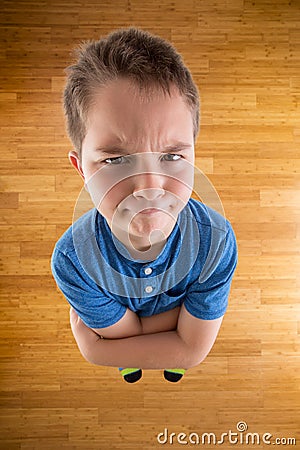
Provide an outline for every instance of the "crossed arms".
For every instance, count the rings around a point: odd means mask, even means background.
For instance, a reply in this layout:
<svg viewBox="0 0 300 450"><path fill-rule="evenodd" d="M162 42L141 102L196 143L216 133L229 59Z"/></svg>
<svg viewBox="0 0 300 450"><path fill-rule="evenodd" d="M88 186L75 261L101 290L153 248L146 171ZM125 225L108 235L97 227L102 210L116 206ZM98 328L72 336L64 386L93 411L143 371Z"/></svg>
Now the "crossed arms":
<svg viewBox="0 0 300 450"><path fill-rule="evenodd" d="M129 308L119 322L109 327L98 329L90 329L83 323L74 310L70 308L70 321L73 334L77 344L84 358L92 364L117 367L136 367L144 369L191 368L201 363L210 351L216 339L223 317L213 320L204 320L196 318L188 312L183 305L165 313L158 314L150 317L140 317L132 311ZM100 335L105 339L100 339Z"/></svg>

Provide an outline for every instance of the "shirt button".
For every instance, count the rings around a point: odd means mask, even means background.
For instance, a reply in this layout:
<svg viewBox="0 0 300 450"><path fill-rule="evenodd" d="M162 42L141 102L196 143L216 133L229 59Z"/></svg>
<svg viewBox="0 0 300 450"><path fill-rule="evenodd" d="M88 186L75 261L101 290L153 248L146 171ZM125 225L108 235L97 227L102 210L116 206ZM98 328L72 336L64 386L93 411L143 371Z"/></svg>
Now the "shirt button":
<svg viewBox="0 0 300 450"><path fill-rule="evenodd" d="M145 291L147 293L151 293L153 290L152 286L146 286Z"/></svg>
<svg viewBox="0 0 300 450"><path fill-rule="evenodd" d="M152 273L152 269L149 267L148 267L144 269L144 271L146 275L150 275Z"/></svg>

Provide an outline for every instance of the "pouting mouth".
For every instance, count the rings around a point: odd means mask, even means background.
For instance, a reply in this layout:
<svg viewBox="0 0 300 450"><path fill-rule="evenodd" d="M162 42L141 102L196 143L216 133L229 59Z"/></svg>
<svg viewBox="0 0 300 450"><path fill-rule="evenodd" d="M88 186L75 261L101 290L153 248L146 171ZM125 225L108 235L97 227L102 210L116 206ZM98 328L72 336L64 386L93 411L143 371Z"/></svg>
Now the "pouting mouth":
<svg viewBox="0 0 300 450"><path fill-rule="evenodd" d="M136 205L128 203L123 203L118 206L118 208L124 210L128 210L135 214L136 214L147 211L156 211L167 212L168 210L171 206L171 204L166 204L146 203L136 204Z"/></svg>
<svg viewBox="0 0 300 450"><path fill-rule="evenodd" d="M162 203L155 202L145 202L138 204L127 202L123 202L118 205L117 209L119 213L129 215L133 217L139 214L143 214L148 215L162 213L168 214L172 214L176 209L177 204L171 201Z"/></svg>
<svg viewBox="0 0 300 450"><path fill-rule="evenodd" d="M137 212L140 214L147 214L145 215L149 214L149 215L157 213L164 212L162 209L152 208L147 208L145 209L144 209L140 211Z"/></svg>

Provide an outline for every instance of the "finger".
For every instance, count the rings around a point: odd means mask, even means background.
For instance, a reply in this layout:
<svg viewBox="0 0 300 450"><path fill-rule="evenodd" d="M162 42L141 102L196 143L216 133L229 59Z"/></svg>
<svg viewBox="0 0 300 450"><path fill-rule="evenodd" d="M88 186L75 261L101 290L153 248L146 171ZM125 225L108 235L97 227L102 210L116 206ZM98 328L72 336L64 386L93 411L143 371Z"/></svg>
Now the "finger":
<svg viewBox="0 0 300 450"><path fill-rule="evenodd" d="M70 308L70 321L71 325L76 325L79 321L79 317L78 315L72 306Z"/></svg>
<svg viewBox="0 0 300 450"><path fill-rule="evenodd" d="M70 308L70 312L69 310L70 314L70 319L72 320L74 316L75 312L72 306Z"/></svg>

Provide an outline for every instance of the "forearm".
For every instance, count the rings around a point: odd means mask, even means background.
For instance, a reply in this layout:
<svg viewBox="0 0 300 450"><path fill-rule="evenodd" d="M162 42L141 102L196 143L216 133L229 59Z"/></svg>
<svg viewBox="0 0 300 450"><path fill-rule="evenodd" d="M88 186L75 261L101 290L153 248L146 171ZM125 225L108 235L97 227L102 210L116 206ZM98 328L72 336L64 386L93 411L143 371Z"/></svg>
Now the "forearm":
<svg viewBox="0 0 300 450"><path fill-rule="evenodd" d="M144 369L191 368L192 367L190 351L186 344L175 331L168 331L159 333L136 336L120 339L99 339L89 350L87 357L88 361L94 364L106 366L121 367L136 367Z"/></svg>
<svg viewBox="0 0 300 450"><path fill-rule="evenodd" d="M138 334L151 334L156 333L176 330L177 326L178 318L180 310L179 306L165 312L150 316L144 317L139 317L142 329L142 332Z"/></svg>

